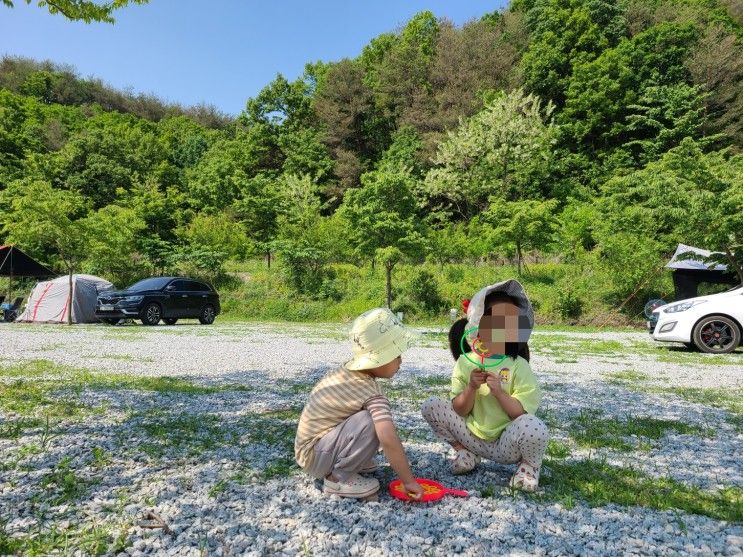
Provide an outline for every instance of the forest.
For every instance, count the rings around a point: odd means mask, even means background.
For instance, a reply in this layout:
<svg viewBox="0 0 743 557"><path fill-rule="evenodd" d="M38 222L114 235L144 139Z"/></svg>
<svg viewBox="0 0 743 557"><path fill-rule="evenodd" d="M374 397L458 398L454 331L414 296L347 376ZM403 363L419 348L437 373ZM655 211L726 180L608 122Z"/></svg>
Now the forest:
<svg viewBox="0 0 743 557"><path fill-rule="evenodd" d="M739 0L513 0L507 8L458 26L430 12L420 12L399 28L373 38L355 59L307 62L303 75L292 81L280 74L247 102L240 115L225 115L209 105L184 107L113 87L53 62L6 56L0 63L0 244L12 243L61 273L84 272L101 276L121 287L149 275L185 274L210 280L220 291L226 316L261 320L347 320L366 308L386 304L420 321L437 320L483 285L508 277L520 277L536 306L541 323L628 324L636 322L648 297L673 297L668 273L662 269L679 242L711 250L743 281L743 3Z"/></svg>

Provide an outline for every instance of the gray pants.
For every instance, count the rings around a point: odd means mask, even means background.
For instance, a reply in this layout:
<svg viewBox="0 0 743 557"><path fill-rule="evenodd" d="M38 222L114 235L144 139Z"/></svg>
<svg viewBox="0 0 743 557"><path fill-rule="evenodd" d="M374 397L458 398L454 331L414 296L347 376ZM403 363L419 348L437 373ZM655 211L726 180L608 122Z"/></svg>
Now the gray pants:
<svg viewBox="0 0 743 557"><path fill-rule="evenodd" d="M343 421L318 441L314 448L314 454L312 465L305 471L310 475L318 479L324 478L332 472L334 476L340 480L344 480L360 470L371 460L378 451L379 443L371 416L368 411L362 410Z"/></svg>
<svg viewBox="0 0 743 557"><path fill-rule="evenodd" d="M508 464L525 461L537 469L541 466L549 436L547 426L538 418L529 414L520 415L510 423L496 440L485 441L477 437L467 428L465 419L454 411L451 401L433 397L425 401L422 406L423 417L430 425L438 437L450 443L459 443L476 455L499 463Z"/></svg>

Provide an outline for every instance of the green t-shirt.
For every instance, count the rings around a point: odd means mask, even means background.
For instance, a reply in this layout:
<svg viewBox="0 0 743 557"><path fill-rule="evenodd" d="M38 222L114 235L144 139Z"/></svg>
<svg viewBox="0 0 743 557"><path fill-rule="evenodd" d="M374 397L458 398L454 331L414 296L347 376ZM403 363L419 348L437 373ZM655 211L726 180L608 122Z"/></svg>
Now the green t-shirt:
<svg viewBox="0 0 743 557"><path fill-rule="evenodd" d="M485 369L490 373L498 373L501 377L501 384L504 391L519 401L527 413L532 414L536 412L541 401L541 392L529 363L521 357L514 358L506 357L499 365ZM508 415L501 407L497 400L490 394L490 388L484 383L476 392L474 405L466 420L467 427L476 436L487 441L492 441L498 438L507 425L512 421ZM471 372L477 367L463 355L457 360L452 374L450 398L452 399L463 392L469 381ZM477 356L469 355L476 360Z"/></svg>

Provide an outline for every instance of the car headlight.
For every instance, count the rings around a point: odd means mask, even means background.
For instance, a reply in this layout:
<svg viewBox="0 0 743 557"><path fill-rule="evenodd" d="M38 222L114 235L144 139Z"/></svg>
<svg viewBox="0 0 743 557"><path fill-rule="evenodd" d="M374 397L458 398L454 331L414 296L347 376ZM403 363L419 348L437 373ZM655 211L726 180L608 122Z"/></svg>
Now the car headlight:
<svg viewBox="0 0 743 557"><path fill-rule="evenodd" d="M138 295L134 296L127 296L123 298L122 297L122 301L129 302L137 302L141 301L144 297L143 295Z"/></svg>
<svg viewBox="0 0 743 557"><path fill-rule="evenodd" d="M698 305L706 302L708 300L694 300L696 301L682 302L672 305L667 308L663 309L663 313L674 313L686 311L691 308Z"/></svg>

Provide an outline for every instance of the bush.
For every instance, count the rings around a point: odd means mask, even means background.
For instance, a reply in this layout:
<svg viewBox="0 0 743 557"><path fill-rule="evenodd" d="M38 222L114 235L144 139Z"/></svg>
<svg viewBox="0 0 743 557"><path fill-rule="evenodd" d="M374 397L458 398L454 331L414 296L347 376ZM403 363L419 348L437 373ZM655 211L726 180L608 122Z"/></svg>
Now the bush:
<svg viewBox="0 0 743 557"><path fill-rule="evenodd" d="M563 321L572 320L578 320L583 314L584 303L582 297L579 296L574 289L566 285L562 285L557 292L556 308Z"/></svg>
<svg viewBox="0 0 743 557"><path fill-rule="evenodd" d="M439 312L445 303L439 292L438 282L432 273L426 270L420 270L414 275L412 279L403 289L404 297L408 299L410 305L417 306L417 311L413 310L414 313L424 313L433 314Z"/></svg>

